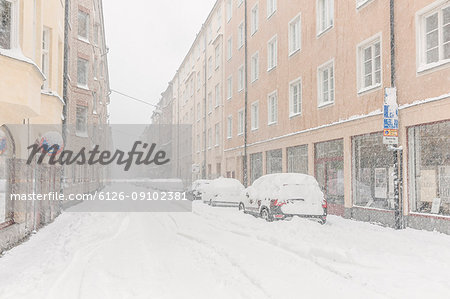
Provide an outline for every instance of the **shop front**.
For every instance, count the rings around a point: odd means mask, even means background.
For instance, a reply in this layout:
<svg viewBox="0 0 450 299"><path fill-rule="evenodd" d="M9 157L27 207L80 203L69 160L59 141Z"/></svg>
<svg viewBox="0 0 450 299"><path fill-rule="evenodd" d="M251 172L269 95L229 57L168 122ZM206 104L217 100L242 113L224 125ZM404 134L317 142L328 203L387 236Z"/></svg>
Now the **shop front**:
<svg viewBox="0 0 450 299"><path fill-rule="evenodd" d="M287 150L287 169L289 173L299 173L308 174L308 145L299 145L301 146L288 147Z"/></svg>
<svg viewBox="0 0 450 299"><path fill-rule="evenodd" d="M278 149L274 150L268 151L266 153L266 173L269 174L277 173L281 173L283 172L282 165L282 149Z"/></svg>
<svg viewBox="0 0 450 299"><path fill-rule="evenodd" d="M263 175L263 165L262 154L261 152L259 153L255 153L250 155L250 184L251 184L257 179Z"/></svg>

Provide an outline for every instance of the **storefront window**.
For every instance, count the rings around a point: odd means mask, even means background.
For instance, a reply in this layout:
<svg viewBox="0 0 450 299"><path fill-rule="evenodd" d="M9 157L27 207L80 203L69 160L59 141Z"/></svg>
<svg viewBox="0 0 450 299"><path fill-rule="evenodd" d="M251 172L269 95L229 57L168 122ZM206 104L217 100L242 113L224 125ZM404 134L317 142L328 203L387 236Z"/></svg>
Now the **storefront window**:
<svg viewBox="0 0 450 299"><path fill-rule="evenodd" d="M308 174L308 146L306 145L301 145L303 146L298 146L287 148L287 160L288 166L287 168L289 173L299 173Z"/></svg>
<svg viewBox="0 0 450 299"><path fill-rule="evenodd" d="M335 140L315 144L315 171L316 177L329 203L344 204L344 174L343 151L343 139Z"/></svg>
<svg viewBox="0 0 450 299"><path fill-rule="evenodd" d="M257 179L263 175L263 168L262 153L256 153L250 155L250 164L251 170L250 168L251 178L251 183L252 183Z"/></svg>
<svg viewBox="0 0 450 299"><path fill-rule="evenodd" d="M282 149L276 149L278 150L267 151L266 154L266 162L267 174L277 173L281 173L282 171Z"/></svg>
<svg viewBox="0 0 450 299"><path fill-rule="evenodd" d="M408 131L409 168L410 174L410 191L409 193L412 212L446 215L450 215L450 121L446 121L437 123L412 127Z"/></svg>
<svg viewBox="0 0 450 299"><path fill-rule="evenodd" d="M355 205L359 206L384 209L394 209L394 182L393 178L394 168L394 156L393 152L388 150L386 145L383 144L383 137L382 133L378 133L352 137L353 153L353 200Z"/></svg>

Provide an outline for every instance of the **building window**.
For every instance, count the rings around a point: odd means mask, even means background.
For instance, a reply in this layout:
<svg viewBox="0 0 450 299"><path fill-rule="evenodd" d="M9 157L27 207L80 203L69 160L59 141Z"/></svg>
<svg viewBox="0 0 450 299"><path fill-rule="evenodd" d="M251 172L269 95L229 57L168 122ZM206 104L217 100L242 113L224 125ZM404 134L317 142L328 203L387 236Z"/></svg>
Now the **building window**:
<svg viewBox="0 0 450 299"><path fill-rule="evenodd" d="M263 175L263 164L262 153L260 152L261 153L250 154L250 176L251 184L257 179Z"/></svg>
<svg viewBox="0 0 450 299"><path fill-rule="evenodd" d="M233 9L232 4L232 0L227 0L226 4L226 8L227 22L229 22L231 20L232 16L232 11Z"/></svg>
<svg viewBox="0 0 450 299"><path fill-rule="evenodd" d="M227 42L227 60L230 60L232 57L233 50L232 45L232 36L230 36Z"/></svg>
<svg viewBox="0 0 450 299"><path fill-rule="evenodd" d="M215 87L215 103L216 107L220 106L222 102L221 92L220 85L221 84L217 84Z"/></svg>
<svg viewBox="0 0 450 299"><path fill-rule="evenodd" d="M201 111L201 106L199 102L197 105L197 121L198 121L202 118Z"/></svg>
<svg viewBox="0 0 450 299"><path fill-rule="evenodd" d="M274 92L268 96L268 125L271 125L277 123L278 117L277 97L277 92Z"/></svg>
<svg viewBox="0 0 450 299"><path fill-rule="evenodd" d="M370 41L358 47L358 73L359 77L358 81L359 89L359 93L376 87L381 86L381 45L379 36Z"/></svg>
<svg viewBox="0 0 450 299"><path fill-rule="evenodd" d="M277 38L275 35L268 43L268 72L277 66Z"/></svg>
<svg viewBox="0 0 450 299"><path fill-rule="evenodd" d="M287 171L290 173L299 173L308 174L308 146L306 145L303 145L299 146L291 147L287 148Z"/></svg>
<svg viewBox="0 0 450 299"><path fill-rule="evenodd" d="M239 7L243 4L243 0L237 0L237 6Z"/></svg>
<svg viewBox="0 0 450 299"><path fill-rule="evenodd" d="M259 103L257 102L251 104L251 129L253 130L257 130L259 126Z"/></svg>
<svg viewBox="0 0 450 299"><path fill-rule="evenodd" d="M89 41L89 14L86 13L82 11L79 11L78 14L78 37L84 40Z"/></svg>
<svg viewBox="0 0 450 299"><path fill-rule="evenodd" d="M98 97L97 92L93 92L93 114L97 114L97 107Z"/></svg>
<svg viewBox="0 0 450 299"><path fill-rule="evenodd" d="M277 8L277 0L267 0L267 18L268 18L274 14L276 12Z"/></svg>
<svg viewBox="0 0 450 299"><path fill-rule="evenodd" d="M256 81L259 77L259 54L258 52L254 54L251 59L251 78L252 82Z"/></svg>
<svg viewBox="0 0 450 299"><path fill-rule="evenodd" d="M198 154L201 150L201 138L199 134L197 134L197 152Z"/></svg>
<svg viewBox="0 0 450 299"><path fill-rule="evenodd" d="M417 126L408 129L409 168L410 186L410 204L412 212L443 215L450 216L450 154L449 150L450 146L450 121L445 121L436 123Z"/></svg>
<svg viewBox="0 0 450 299"><path fill-rule="evenodd" d="M0 225L8 222L12 222L14 214L13 206L13 202L9 198L9 194L11 191L11 176L13 172L11 171L13 159L13 142L8 132L4 128L0 126L0 190Z"/></svg>
<svg viewBox="0 0 450 299"><path fill-rule="evenodd" d="M266 153L266 170L267 174L280 173L282 173L282 149L276 149L278 150L274 150L268 151Z"/></svg>
<svg viewBox="0 0 450 299"><path fill-rule="evenodd" d="M393 166L394 162L393 155L383 143L383 135L379 133L360 136L352 137L353 155L353 168L354 173L353 186L353 198L355 205L366 207L370 207L384 209L394 209L394 182L393 178L394 170Z"/></svg>
<svg viewBox="0 0 450 299"><path fill-rule="evenodd" d="M445 3L434 9L419 16L419 22L420 37L419 41L420 65L419 71L441 64L450 62L450 4L446 1Z"/></svg>
<svg viewBox="0 0 450 299"><path fill-rule="evenodd" d="M87 111L88 111L87 107L83 106L77 106L76 111L76 134L79 135L83 136L87 136Z"/></svg>
<svg viewBox="0 0 450 299"><path fill-rule="evenodd" d="M301 46L301 17L302 16L298 15L289 23L289 55L291 55L295 53L300 50Z"/></svg>
<svg viewBox="0 0 450 299"><path fill-rule="evenodd" d="M327 30L333 26L334 20L334 0L317 0L317 29L318 27L317 34L319 35Z"/></svg>
<svg viewBox="0 0 450 299"><path fill-rule="evenodd" d="M220 66L221 64L221 49L220 45L217 45L215 49L215 67L216 71Z"/></svg>
<svg viewBox="0 0 450 299"><path fill-rule="evenodd" d="M244 44L244 24L243 22L239 25L238 30L238 36L237 34L238 42L238 49L242 48Z"/></svg>
<svg viewBox="0 0 450 299"><path fill-rule="evenodd" d="M230 116L232 115L228 116L227 121L227 138L230 139L232 138L232 116Z"/></svg>
<svg viewBox="0 0 450 299"><path fill-rule="evenodd" d="M300 78L290 83L289 92L289 113L290 117L295 116L301 114L302 108L301 110L302 100L302 87L301 78Z"/></svg>
<svg viewBox="0 0 450 299"><path fill-rule="evenodd" d="M212 77L212 72L213 66L212 57L209 57L208 60L208 79Z"/></svg>
<svg viewBox="0 0 450 299"><path fill-rule="evenodd" d="M334 61L331 61L323 65L318 68L318 103L319 107L334 103Z"/></svg>
<svg viewBox="0 0 450 299"><path fill-rule="evenodd" d="M17 27L18 23L16 9L16 1L8 0L0 0L0 48L5 49L11 49L16 47L16 43Z"/></svg>
<svg viewBox="0 0 450 299"><path fill-rule="evenodd" d="M213 107L213 97L211 92L209 93L208 94L208 109L209 113L212 113Z"/></svg>
<svg viewBox="0 0 450 299"><path fill-rule="evenodd" d="M242 109L238 111L238 130L237 135L243 135L244 131L244 110Z"/></svg>
<svg viewBox="0 0 450 299"><path fill-rule="evenodd" d="M82 58L79 57L78 59L77 66L77 83L79 87L86 88L87 90L88 86L88 78L89 64L88 60L86 60Z"/></svg>
<svg viewBox="0 0 450 299"><path fill-rule="evenodd" d="M42 43L42 71L45 76L45 80L43 84L42 89L47 90L49 90L50 74L50 58L51 36L51 32L49 28L45 27L43 28Z"/></svg>
<svg viewBox="0 0 450 299"><path fill-rule="evenodd" d="M333 203L344 204L344 163L343 140L339 139L315 144L315 176L323 190L325 197L329 203Z"/></svg>
<svg viewBox="0 0 450 299"><path fill-rule="evenodd" d="M98 73L98 59L96 58L94 59L93 68L93 73L94 79L97 79Z"/></svg>
<svg viewBox="0 0 450 299"><path fill-rule="evenodd" d="M208 149L211 149L212 145L212 130L210 127L208 130Z"/></svg>
<svg viewBox="0 0 450 299"><path fill-rule="evenodd" d="M222 8L220 5L217 11L217 29L218 31L221 27L222 25Z"/></svg>
<svg viewBox="0 0 450 299"><path fill-rule="evenodd" d="M370 1L372 0L356 0L356 7L359 8L363 6Z"/></svg>
<svg viewBox="0 0 450 299"><path fill-rule="evenodd" d="M219 146L220 142L220 125L218 122L215 126L215 146Z"/></svg>
<svg viewBox="0 0 450 299"><path fill-rule="evenodd" d="M227 98L229 101L232 97L233 91L232 76L229 76L227 80Z"/></svg>
<svg viewBox="0 0 450 299"><path fill-rule="evenodd" d="M213 25L209 24L208 23L207 32L208 43L211 43L213 39L212 28L212 26Z"/></svg>
<svg viewBox="0 0 450 299"><path fill-rule="evenodd" d="M259 26L259 7L257 3L252 9L251 14L251 35L255 34L258 30Z"/></svg>
<svg viewBox="0 0 450 299"><path fill-rule="evenodd" d="M244 88L244 66L242 65L238 70L238 91L242 91Z"/></svg>

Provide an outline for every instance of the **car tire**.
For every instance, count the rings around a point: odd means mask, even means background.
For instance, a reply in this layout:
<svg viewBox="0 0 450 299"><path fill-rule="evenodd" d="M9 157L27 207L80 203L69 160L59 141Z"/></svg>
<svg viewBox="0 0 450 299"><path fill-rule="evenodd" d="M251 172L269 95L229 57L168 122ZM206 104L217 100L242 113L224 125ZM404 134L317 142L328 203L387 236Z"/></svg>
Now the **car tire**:
<svg viewBox="0 0 450 299"><path fill-rule="evenodd" d="M326 223L326 218L321 218L319 222L321 225L325 225Z"/></svg>
<svg viewBox="0 0 450 299"><path fill-rule="evenodd" d="M239 206L239 211L243 211L241 212L246 213L244 204L242 203L240 203Z"/></svg>
<svg viewBox="0 0 450 299"><path fill-rule="evenodd" d="M271 222L272 220L272 216L270 214L269 210L267 208L263 208L261 211L261 218L265 219L267 222Z"/></svg>

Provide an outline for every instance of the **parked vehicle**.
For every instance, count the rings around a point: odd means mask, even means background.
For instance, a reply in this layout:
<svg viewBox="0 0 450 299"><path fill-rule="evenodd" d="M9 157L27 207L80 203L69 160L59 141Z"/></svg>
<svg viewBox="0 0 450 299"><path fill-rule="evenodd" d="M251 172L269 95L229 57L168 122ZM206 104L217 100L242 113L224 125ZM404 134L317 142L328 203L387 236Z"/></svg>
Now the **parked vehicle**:
<svg viewBox="0 0 450 299"><path fill-rule="evenodd" d="M238 180L230 178L219 178L212 181L208 185L204 186L202 194L202 198L203 202L211 205L212 206L233 206L237 207L239 205L241 194L245 188Z"/></svg>
<svg viewBox="0 0 450 299"><path fill-rule="evenodd" d="M307 218L315 218L325 225L327 213L327 202L322 191L318 183L314 177L303 174L281 173L279 174L272 174L263 176L258 179L242 193L239 205L239 209L246 213L250 213L263 218L269 221L276 220L280 220L297 216Z"/></svg>
<svg viewBox="0 0 450 299"><path fill-rule="evenodd" d="M200 179L193 182L191 188L192 189L187 192L187 197L193 200L201 200L203 187L209 184L210 184L211 180L204 180Z"/></svg>

